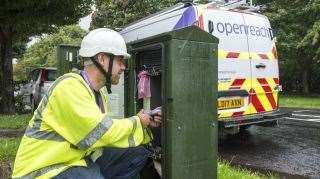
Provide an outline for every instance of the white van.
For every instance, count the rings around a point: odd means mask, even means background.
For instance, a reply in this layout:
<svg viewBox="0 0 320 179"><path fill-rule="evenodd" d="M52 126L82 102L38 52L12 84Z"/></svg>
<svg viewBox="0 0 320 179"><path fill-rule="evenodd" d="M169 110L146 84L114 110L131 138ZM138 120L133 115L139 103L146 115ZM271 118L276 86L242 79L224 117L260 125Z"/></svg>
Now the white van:
<svg viewBox="0 0 320 179"><path fill-rule="evenodd" d="M281 88L279 84L279 76L278 59L276 50L275 41L268 18L260 14L233 8L226 8L218 7L217 4L211 3L204 5L197 5L190 3L184 3L175 6L128 25L120 32L128 43L143 39L163 33L193 25L197 26L211 34L219 38L218 67L218 113L219 124L225 128L235 128L239 129L239 125L245 128L251 124L268 123L277 121L278 111L278 93Z"/></svg>

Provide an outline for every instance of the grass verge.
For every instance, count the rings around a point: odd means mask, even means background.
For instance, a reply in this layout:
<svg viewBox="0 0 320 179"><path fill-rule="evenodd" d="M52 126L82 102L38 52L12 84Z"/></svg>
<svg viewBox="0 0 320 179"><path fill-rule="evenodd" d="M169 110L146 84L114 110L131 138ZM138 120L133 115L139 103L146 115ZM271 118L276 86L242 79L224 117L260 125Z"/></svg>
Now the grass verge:
<svg viewBox="0 0 320 179"><path fill-rule="evenodd" d="M221 159L218 163L218 178L221 179L276 179L277 177L270 174L271 175L264 175L257 172L252 172L246 169L234 167L230 166L230 163L222 160Z"/></svg>
<svg viewBox="0 0 320 179"><path fill-rule="evenodd" d="M0 161L3 162L12 162L14 159L20 142L21 138L0 138Z"/></svg>
<svg viewBox="0 0 320 179"><path fill-rule="evenodd" d="M32 116L31 114L24 114L22 115L0 115L0 128L13 129L25 128L28 124L28 123Z"/></svg>
<svg viewBox="0 0 320 179"><path fill-rule="evenodd" d="M10 178L12 168L16 153L18 149L21 138L1 138L0 136L0 178L5 179Z"/></svg>
<svg viewBox="0 0 320 179"><path fill-rule="evenodd" d="M309 96L291 95L280 95L280 99L279 104L280 102L280 107L291 107L308 108L319 108L320 110L320 96Z"/></svg>

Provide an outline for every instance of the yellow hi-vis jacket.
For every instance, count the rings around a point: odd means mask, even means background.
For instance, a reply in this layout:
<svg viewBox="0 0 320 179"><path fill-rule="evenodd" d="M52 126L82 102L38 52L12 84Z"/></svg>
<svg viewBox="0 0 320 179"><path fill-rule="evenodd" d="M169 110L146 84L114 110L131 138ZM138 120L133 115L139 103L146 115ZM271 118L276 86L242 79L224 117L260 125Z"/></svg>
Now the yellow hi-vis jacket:
<svg viewBox="0 0 320 179"><path fill-rule="evenodd" d="M150 138L148 129L142 126L137 116L121 119L111 119L107 113L102 113L95 101L95 95L88 85L79 74L72 73L68 73L57 79L43 98L29 123L21 142L15 160L12 178L50 178L73 166L87 166L84 158L90 155L94 151L99 150L103 147L111 147L124 148L136 146L150 142ZM106 91L100 91L101 95L104 100L105 111L108 111L108 101Z"/></svg>

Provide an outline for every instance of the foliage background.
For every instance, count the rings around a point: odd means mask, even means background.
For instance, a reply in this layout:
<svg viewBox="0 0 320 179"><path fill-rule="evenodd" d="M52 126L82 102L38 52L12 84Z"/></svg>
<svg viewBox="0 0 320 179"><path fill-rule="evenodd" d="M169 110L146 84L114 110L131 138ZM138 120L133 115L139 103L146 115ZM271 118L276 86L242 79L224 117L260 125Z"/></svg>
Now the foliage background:
<svg viewBox="0 0 320 179"><path fill-rule="evenodd" d="M256 0L256 3L266 5L267 8L264 14L268 16L277 38L277 47L279 56L280 74L280 80L286 93L301 93L305 94L316 93L320 94L320 84L319 86L320 78L320 27L320 0Z"/></svg>
<svg viewBox="0 0 320 179"><path fill-rule="evenodd" d="M320 93L320 33L320 0L311 0L307 1L301 0L254 0L254 4L264 5L267 8L262 13L266 15L269 19L276 35L277 39L277 48L279 56L280 76L280 81L283 86L285 93L296 93L301 94ZM134 21L142 18L176 4L176 0L165 0L161 1L153 0L141 0L137 1L125 0L122 1L118 0L95 0L96 8L92 16L91 29L102 27L117 28L122 27ZM21 70L23 66L31 67L33 63L42 66L55 66L55 57L54 46L61 43L79 44L85 32L81 31L79 27L73 26L67 26L62 28L56 33L49 35L43 37L40 42L29 48L23 57L20 64L15 67L15 79L22 79Z"/></svg>
<svg viewBox="0 0 320 179"><path fill-rule="evenodd" d="M17 64L14 67L14 80L19 81L23 81L27 80L29 72L33 69L37 67L56 67L57 63L56 56L56 49L57 45L62 44L76 45L80 45L82 39L86 33L86 30L81 29L79 25L68 25L59 28L57 32L48 35L44 35L40 38L38 42L29 47Z"/></svg>
<svg viewBox="0 0 320 179"><path fill-rule="evenodd" d="M93 0L40 0L42 1L34 0L21 1L17 0L2 0L0 7L0 113L12 114L15 113L14 87L13 82L13 67L12 60L16 55L19 56L24 49L18 47L23 47L23 44L18 43L25 43L29 37L46 33L56 32L57 28L64 25L76 23L79 19L90 12L90 8L93 4Z"/></svg>

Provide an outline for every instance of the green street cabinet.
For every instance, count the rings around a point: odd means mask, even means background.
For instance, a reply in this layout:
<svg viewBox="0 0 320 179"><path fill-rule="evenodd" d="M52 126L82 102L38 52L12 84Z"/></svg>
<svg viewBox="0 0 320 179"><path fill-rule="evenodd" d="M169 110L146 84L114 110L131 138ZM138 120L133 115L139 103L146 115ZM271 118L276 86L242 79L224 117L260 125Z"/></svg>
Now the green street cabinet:
<svg viewBox="0 0 320 179"><path fill-rule="evenodd" d="M64 74L69 72L78 70L83 68L83 64L80 59L78 53L79 55L79 51L80 47L78 46L63 44L61 44L57 46L57 63L58 75L60 76Z"/></svg>
<svg viewBox="0 0 320 179"><path fill-rule="evenodd" d="M132 60L128 62L128 67L124 77L125 81L125 115L130 116L136 114L142 108L153 109L162 105L163 120L161 129L153 129L154 140L153 142L155 146L161 146L162 150L162 178L169 179L213 179L217 178L217 111L216 103L217 99L217 81L218 67L217 55L218 39L195 26L186 28L162 34L128 44L129 52L132 56ZM150 77L151 99L138 99L137 92L138 73L143 70L149 71Z"/></svg>

